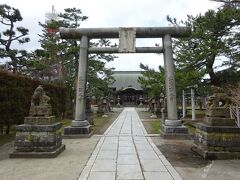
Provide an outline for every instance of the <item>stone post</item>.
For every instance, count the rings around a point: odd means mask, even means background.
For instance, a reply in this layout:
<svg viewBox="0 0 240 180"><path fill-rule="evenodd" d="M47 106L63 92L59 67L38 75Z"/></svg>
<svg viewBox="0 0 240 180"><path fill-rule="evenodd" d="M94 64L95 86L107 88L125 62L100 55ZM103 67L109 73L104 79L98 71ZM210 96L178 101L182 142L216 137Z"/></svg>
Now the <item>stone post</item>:
<svg viewBox="0 0 240 180"><path fill-rule="evenodd" d="M164 57L165 75L166 96L167 98L167 119L165 120L165 124L168 126L177 126L181 125L181 121L179 119L178 121L177 108L176 94L175 81L175 74L173 58L172 41L170 35L165 35L163 38Z"/></svg>
<svg viewBox="0 0 240 180"><path fill-rule="evenodd" d="M88 136L92 134L91 126L87 120L85 119L86 99L86 86L87 78L88 58L88 48L89 40L87 36L82 36L81 39L80 49L80 53L78 69L78 76L77 87L76 100L75 117L73 121L72 122L71 127L66 127L64 130L64 135L67 136Z"/></svg>
<svg viewBox="0 0 240 180"><path fill-rule="evenodd" d="M78 66L78 77L77 88L76 101L75 116L75 120L72 121L72 126L83 126L88 125L87 121L85 119L85 113L86 89L86 82L87 70L88 52L87 54L88 46L88 40L87 36L83 36L81 39L80 50L80 56Z"/></svg>
<svg viewBox="0 0 240 180"><path fill-rule="evenodd" d="M177 108L176 90L175 85L175 74L173 56L172 43L171 36L169 35L164 35L163 38L164 59L165 73L165 84L166 88L167 108L167 116L165 122L165 123L162 127L162 128L161 132L164 137L170 137L170 138L174 136L178 137L179 136L184 136L188 135L188 131L186 127L182 125L181 120L178 119Z"/></svg>
<svg viewBox="0 0 240 180"><path fill-rule="evenodd" d="M117 107L121 107L120 102L120 97L118 95L117 100Z"/></svg>
<svg viewBox="0 0 240 180"><path fill-rule="evenodd" d="M191 88L191 98L192 112L192 120L195 120L196 119L195 110L195 92L194 88Z"/></svg>
<svg viewBox="0 0 240 180"><path fill-rule="evenodd" d="M183 89L182 94L182 108L183 118L186 117L186 107L185 96L185 92Z"/></svg>
<svg viewBox="0 0 240 180"><path fill-rule="evenodd" d="M141 94L139 98L140 103L138 107L142 108L143 106L143 98Z"/></svg>

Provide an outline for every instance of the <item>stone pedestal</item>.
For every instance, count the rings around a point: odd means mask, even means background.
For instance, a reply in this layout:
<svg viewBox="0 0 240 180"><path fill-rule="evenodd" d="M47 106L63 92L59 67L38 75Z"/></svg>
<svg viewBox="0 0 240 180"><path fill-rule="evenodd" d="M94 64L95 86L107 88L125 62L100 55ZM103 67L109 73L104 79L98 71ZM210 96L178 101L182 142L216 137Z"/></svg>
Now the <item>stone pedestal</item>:
<svg viewBox="0 0 240 180"><path fill-rule="evenodd" d="M93 134L92 127L91 125L87 125L89 126L79 127L69 126L64 128L64 138L80 138L91 137Z"/></svg>
<svg viewBox="0 0 240 180"><path fill-rule="evenodd" d="M39 117L25 117L24 122L24 124L29 125L49 125L57 123L56 117L54 116L50 116L46 117L42 116L37 116Z"/></svg>
<svg viewBox="0 0 240 180"><path fill-rule="evenodd" d="M34 116L38 116L42 117L40 116L52 115L52 109L50 105L36 105L38 106L31 105L29 113L29 116L33 117Z"/></svg>
<svg viewBox="0 0 240 180"><path fill-rule="evenodd" d="M87 121L88 121L90 125L94 125L93 115L93 111L91 109L87 109L85 113L85 117Z"/></svg>
<svg viewBox="0 0 240 180"><path fill-rule="evenodd" d="M230 118L229 116L229 118L219 117L205 117L204 122L206 125L213 126L236 126L235 120Z"/></svg>
<svg viewBox="0 0 240 180"><path fill-rule="evenodd" d="M163 124L160 130L161 136L165 138L171 138L169 139L173 138L184 139L189 139L190 137L188 133L188 131L187 127L183 125L177 126L170 126Z"/></svg>
<svg viewBox="0 0 240 180"><path fill-rule="evenodd" d="M162 126L160 130L161 135L165 138L172 138L185 139L189 139L190 137L188 133L188 130L186 126L182 125L182 124L181 120L170 120L166 119L165 121L164 119L164 124L162 124Z"/></svg>
<svg viewBox="0 0 240 180"><path fill-rule="evenodd" d="M15 145L15 150L8 156L11 158L53 158L57 156L59 154L65 149L65 145L62 144L62 140L60 128L61 128L61 124L60 122L56 122L56 118L53 116L49 116L51 117L26 117L23 125L20 125L16 126L16 137L14 147Z"/></svg>
<svg viewBox="0 0 240 180"><path fill-rule="evenodd" d="M196 127L196 131L194 143L192 149L204 158L213 160L216 159L239 159L240 157L240 128L233 126L235 124L234 119L226 118L219 118L219 119L215 117L214 118L206 117L204 121L204 123L198 123Z"/></svg>
<svg viewBox="0 0 240 180"><path fill-rule="evenodd" d="M231 102L231 98L227 94L223 93L223 89L213 86L212 89L215 93L211 96L210 96L207 102L206 116L204 119L203 123L198 123L196 127L196 131L195 138L192 150L196 152L206 159L240 159L240 128L236 127L235 120L230 118L229 107Z"/></svg>
<svg viewBox="0 0 240 180"><path fill-rule="evenodd" d="M65 145L62 144L61 127L61 123L57 121L55 116L52 116L52 109L48 102L50 99L45 93L41 85L35 89L34 93L31 98L31 105L29 113L29 116L24 118L24 124L16 126L16 137L14 147L15 145L15 150L8 156L11 158L54 158L59 154L65 149Z"/></svg>

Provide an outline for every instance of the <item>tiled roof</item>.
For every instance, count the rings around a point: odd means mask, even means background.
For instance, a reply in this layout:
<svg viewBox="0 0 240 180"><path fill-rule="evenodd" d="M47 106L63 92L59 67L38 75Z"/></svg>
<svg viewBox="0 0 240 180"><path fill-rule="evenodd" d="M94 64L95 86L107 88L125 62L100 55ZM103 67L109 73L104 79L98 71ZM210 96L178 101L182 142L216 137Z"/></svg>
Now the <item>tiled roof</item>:
<svg viewBox="0 0 240 180"><path fill-rule="evenodd" d="M110 86L117 89L115 90L123 90L129 88L133 88L137 90L142 90L140 83L138 81L138 77L142 75L140 71L114 71L114 74L112 75L115 79L116 81Z"/></svg>

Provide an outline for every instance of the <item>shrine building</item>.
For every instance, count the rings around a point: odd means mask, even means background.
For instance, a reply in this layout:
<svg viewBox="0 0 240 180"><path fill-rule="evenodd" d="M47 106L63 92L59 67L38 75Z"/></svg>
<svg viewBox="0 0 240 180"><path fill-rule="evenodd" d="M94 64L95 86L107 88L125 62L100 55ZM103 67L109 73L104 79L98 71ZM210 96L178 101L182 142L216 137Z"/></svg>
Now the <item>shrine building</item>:
<svg viewBox="0 0 240 180"><path fill-rule="evenodd" d="M138 81L138 77L142 76L141 71L114 71L112 76L114 77L115 81L110 87L113 91L114 101L117 102L118 102L119 99L121 105L126 106L137 106L140 102L142 99L143 103L146 99L147 101L147 94L143 89Z"/></svg>

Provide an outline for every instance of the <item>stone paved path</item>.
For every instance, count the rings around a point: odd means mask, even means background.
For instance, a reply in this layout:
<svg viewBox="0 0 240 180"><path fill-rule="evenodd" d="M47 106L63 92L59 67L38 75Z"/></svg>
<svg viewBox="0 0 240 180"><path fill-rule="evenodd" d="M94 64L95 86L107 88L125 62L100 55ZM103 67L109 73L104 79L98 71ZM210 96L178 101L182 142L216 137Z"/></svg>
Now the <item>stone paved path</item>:
<svg viewBox="0 0 240 180"><path fill-rule="evenodd" d="M180 176L166 159L147 135L147 133L135 109L133 108L125 108L123 111L114 122L108 129L98 143L94 151L87 164L80 175L79 180L119 180L134 179L157 180L170 180L174 179L177 180L182 179Z"/></svg>

